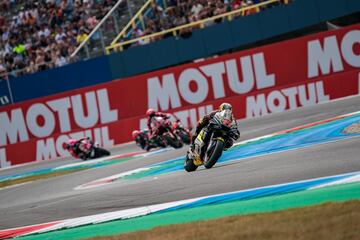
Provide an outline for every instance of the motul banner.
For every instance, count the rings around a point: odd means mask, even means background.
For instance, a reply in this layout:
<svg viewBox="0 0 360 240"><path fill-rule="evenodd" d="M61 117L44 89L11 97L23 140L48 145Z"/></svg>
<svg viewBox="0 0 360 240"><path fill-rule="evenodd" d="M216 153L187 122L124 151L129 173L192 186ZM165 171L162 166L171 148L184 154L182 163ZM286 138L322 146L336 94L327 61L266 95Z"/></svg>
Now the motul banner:
<svg viewBox="0 0 360 240"><path fill-rule="evenodd" d="M134 77L38 99L0 108L0 163L2 167L34 161L38 161L69 155L62 147L68 139L89 136L106 147L129 141L133 130L145 127L145 111L149 108L172 113L182 120L184 124L194 126L200 117L218 107L221 102L230 102L234 107L235 116L240 119L262 116L268 114L290 110L352 95L359 94L360 46L360 24L338 30L321 33L293 40L278 43L258 48L226 55L197 63L183 65Z"/></svg>

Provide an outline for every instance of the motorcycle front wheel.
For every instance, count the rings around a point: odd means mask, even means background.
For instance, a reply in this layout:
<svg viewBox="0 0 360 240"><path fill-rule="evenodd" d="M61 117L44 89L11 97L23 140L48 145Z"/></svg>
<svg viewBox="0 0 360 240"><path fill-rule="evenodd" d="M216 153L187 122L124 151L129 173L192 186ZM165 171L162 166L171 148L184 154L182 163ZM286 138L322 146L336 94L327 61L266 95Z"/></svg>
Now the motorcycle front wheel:
<svg viewBox="0 0 360 240"><path fill-rule="evenodd" d="M180 148L184 145L183 144L180 140L176 138L172 138L171 136L167 135L165 138L167 142L171 147L176 148L174 149Z"/></svg>
<svg viewBox="0 0 360 240"><path fill-rule="evenodd" d="M184 169L188 172L192 172L194 171L199 167L197 166L193 163L193 160L189 159L187 155L185 161L184 165Z"/></svg>
<svg viewBox="0 0 360 240"><path fill-rule="evenodd" d="M156 146L162 148L166 148L167 147L166 143L160 138L158 137L157 136L155 140L154 138L154 142Z"/></svg>
<svg viewBox="0 0 360 240"><path fill-rule="evenodd" d="M222 154L223 149L224 145L224 142L217 140L216 139L213 143L211 148L207 150L206 157L204 163L205 168L207 168L208 169L213 167L221 156Z"/></svg>

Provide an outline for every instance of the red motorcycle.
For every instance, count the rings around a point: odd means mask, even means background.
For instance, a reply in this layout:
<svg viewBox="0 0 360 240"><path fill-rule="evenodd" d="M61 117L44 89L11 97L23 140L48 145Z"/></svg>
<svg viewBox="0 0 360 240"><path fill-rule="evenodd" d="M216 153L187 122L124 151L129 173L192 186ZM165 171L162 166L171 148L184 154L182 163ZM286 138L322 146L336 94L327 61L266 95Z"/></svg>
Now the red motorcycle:
<svg viewBox="0 0 360 240"><path fill-rule="evenodd" d="M161 146L170 146L176 149L180 148L184 145L178 135L173 131L171 122L169 119L165 119L161 117L154 117L152 121L152 126L153 138L156 143Z"/></svg>
<svg viewBox="0 0 360 240"><path fill-rule="evenodd" d="M79 148L84 154L82 158L84 160L99 158L102 157L111 155L109 154L111 153L107 150L100 147L88 138L84 138L86 139L81 140L79 147Z"/></svg>
<svg viewBox="0 0 360 240"><path fill-rule="evenodd" d="M180 120L176 120L178 121L173 122L173 127L175 134L179 136L183 143L189 145L191 143L192 135L189 129L185 128L182 124Z"/></svg>

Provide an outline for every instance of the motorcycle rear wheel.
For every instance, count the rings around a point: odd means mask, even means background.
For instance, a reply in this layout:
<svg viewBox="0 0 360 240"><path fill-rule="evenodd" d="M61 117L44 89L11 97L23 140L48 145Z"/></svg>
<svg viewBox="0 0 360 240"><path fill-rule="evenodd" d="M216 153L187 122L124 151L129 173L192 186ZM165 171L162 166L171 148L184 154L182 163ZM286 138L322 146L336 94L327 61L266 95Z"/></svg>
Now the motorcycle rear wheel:
<svg viewBox="0 0 360 240"><path fill-rule="evenodd" d="M95 150L95 154L94 158L97 158L105 156L109 156L110 154L111 153L107 150L100 147L97 147L93 150Z"/></svg>
<svg viewBox="0 0 360 240"><path fill-rule="evenodd" d="M212 145L214 145L210 150L211 152L208 151L206 154L206 156L204 164L205 168L209 169L213 167L221 156L222 154L223 149L224 145L224 142L216 140L216 142Z"/></svg>

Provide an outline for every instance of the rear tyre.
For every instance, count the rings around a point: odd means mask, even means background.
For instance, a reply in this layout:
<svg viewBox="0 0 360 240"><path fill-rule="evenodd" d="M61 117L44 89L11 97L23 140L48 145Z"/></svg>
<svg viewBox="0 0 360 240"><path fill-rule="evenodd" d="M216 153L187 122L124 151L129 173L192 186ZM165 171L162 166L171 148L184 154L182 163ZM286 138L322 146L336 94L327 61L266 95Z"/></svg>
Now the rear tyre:
<svg viewBox="0 0 360 240"><path fill-rule="evenodd" d="M159 138L161 137L157 137L154 141L154 143L155 143L157 147L164 148L168 147L167 146L162 139Z"/></svg>
<svg viewBox="0 0 360 240"><path fill-rule="evenodd" d="M96 147L95 150L95 158L97 158L105 156L109 156L110 154L111 153L107 150L100 147Z"/></svg>
<svg viewBox="0 0 360 240"><path fill-rule="evenodd" d="M221 141L216 141L216 143L214 143L212 148L207 151L206 156L204 164L205 168L207 168L208 169L213 167L221 156L223 151L224 143Z"/></svg>

